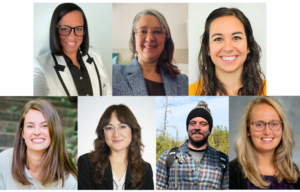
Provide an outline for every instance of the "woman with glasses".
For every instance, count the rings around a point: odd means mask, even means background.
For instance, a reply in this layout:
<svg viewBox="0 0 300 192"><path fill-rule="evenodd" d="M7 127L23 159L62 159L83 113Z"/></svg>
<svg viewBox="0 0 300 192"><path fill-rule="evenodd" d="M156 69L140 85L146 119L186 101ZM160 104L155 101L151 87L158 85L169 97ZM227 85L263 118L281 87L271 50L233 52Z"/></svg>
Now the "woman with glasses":
<svg viewBox="0 0 300 192"><path fill-rule="evenodd" d="M133 55L132 56L133 59L129 65L113 65L113 95L120 96L157 96L170 95L175 96L184 95L188 95L188 79L186 75L180 73L179 69L173 63L174 44L172 39L170 30L165 18L162 14L155 10L144 10L136 15L133 21L130 43L130 49Z"/></svg>
<svg viewBox="0 0 300 192"><path fill-rule="evenodd" d="M230 162L229 167L230 178L229 187L231 189L300 189L300 176L298 167L293 162L292 155L292 151L295 145L293 134L290 127L286 113L278 101L269 97L260 97L255 99L247 106L241 121L240 127L235 142L235 149L237 156L237 158Z"/></svg>
<svg viewBox="0 0 300 192"><path fill-rule="evenodd" d="M144 146L141 140L141 128L131 110L126 105L112 105L106 109L100 120L96 130L97 138L94 142L95 149L90 153L81 156L78 160L78 172L79 176L78 189L112 189L116 190L127 189L154 189L153 176L151 165L143 160L141 152L143 151Z"/></svg>
<svg viewBox="0 0 300 192"><path fill-rule="evenodd" d="M253 35L253 31L249 20L241 11L235 8L227 8L223 7L213 11L206 20L205 25L205 30L202 36L200 51L198 57L198 65L201 76L198 81L189 86L189 96L217 95L266 95L266 83L265 78L260 66L261 48L255 40Z"/></svg>
<svg viewBox="0 0 300 192"><path fill-rule="evenodd" d="M83 11L80 7L72 3L65 3L58 6L53 13L50 25L50 46L51 52L36 58L34 62L34 95L41 96L45 96L49 95L54 96L62 96L93 95L97 96L102 95L112 95L111 85L100 55L98 51L89 47L89 37L87 21Z"/></svg>
<svg viewBox="0 0 300 192"><path fill-rule="evenodd" d="M59 116L55 108L48 102L44 100L35 100L27 103L22 110L14 142L14 148L6 150L0 153L0 190L33 190L77 190L77 169L70 158L65 145L65 140L61 125Z"/></svg>

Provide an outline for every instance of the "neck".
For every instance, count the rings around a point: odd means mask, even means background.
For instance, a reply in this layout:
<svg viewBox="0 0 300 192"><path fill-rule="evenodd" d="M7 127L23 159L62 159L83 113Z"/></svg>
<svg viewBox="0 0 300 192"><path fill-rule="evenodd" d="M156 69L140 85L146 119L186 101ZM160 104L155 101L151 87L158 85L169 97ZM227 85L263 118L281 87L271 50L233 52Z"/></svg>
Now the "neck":
<svg viewBox="0 0 300 192"><path fill-rule="evenodd" d="M261 174L266 175L275 175L275 171L274 156L274 152L276 151L272 151L268 152L264 152L260 153L261 152L256 152L258 158L259 170Z"/></svg>
<svg viewBox="0 0 300 192"><path fill-rule="evenodd" d="M157 65L157 61L155 62L147 63L143 61L140 59L138 59L138 61L142 69L143 74L144 78L145 78L152 81L158 82L162 82L162 77L160 73Z"/></svg>
<svg viewBox="0 0 300 192"><path fill-rule="evenodd" d="M192 143L189 139L188 143L188 147L195 150L201 150L206 149L207 145L207 139L206 142L204 144L200 143Z"/></svg>
<svg viewBox="0 0 300 192"><path fill-rule="evenodd" d="M38 175L41 171L41 169L40 164L41 166L43 159L44 161L43 155L44 157L44 152L40 152L32 151L27 150L27 163L26 165L28 169L32 176L34 175ZM38 179L36 178L35 178L36 180Z"/></svg>
<svg viewBox="0 0 300 192"><path fill-rule="evenodd" d="M218 79L223 85L226 90L228 95L231 96L236 96L238 92L238 90L242 87L241 80L242 69L234 72L233 73L229 73L221 71L216 69L216 76Z"/></svg>
<svg viewBox="0 0 300 192"><path fill-rule="evenodd" d="M110 156L109 154L109 159L111 163L116 164L121 164L126 163L127 165L128 150L129 149L125 150L117 151L111 150Z"/></svg>
<svg viewBox="0 0 300 192"><path fill-rule="evenodd" d="M74 64L78 62L77 59L77 52L73 53L65 53L65 55L69 57L72 61L73 63Z"/></svg>

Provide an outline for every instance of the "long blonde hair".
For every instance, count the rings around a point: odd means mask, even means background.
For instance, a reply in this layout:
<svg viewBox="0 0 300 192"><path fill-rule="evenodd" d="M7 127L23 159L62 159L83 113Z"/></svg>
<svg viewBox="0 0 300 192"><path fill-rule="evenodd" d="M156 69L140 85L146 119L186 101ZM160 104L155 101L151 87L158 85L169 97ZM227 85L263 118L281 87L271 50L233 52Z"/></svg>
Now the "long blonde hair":
<svg viewBox="0 0 300 192"><path fill-rule="evenodd" d="M258 158L252 143L251 138L247 136L248 131L250 122L249 121L250 116L252 109L254 105L264 103L269 105L273 107L277 112L283 122L282 133L282 137L281 141L275 150L274 157L274 163L276 170L275 176L278 183L280 183L284 180L289 183L293 183L297 182L299 175L293 163L292 155L292 151L295 145L294 137L291 129L289 124L287 116L283 108L278 101L273 98L269 97L258 97L249 103L245 110L245 111L241 120L240 126L235 142L235 150L237 155L237 159L242 168L246 178L254 185L262 189L268 188L271 183L263 180L259 171L258 166Z"/></svg>

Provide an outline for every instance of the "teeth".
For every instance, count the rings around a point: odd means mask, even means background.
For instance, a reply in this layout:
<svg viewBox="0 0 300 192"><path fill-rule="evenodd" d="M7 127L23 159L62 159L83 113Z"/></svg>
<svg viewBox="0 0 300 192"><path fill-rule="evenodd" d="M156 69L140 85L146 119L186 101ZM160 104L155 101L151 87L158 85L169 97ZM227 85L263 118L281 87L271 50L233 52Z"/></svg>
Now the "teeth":
<svg viewBox="0 0 300 192"><path fill-rule="evenodd" d="M75 43L66 43L70 45L75 45Z"/></svg>
<svg viewBox="0 0 300 192"><path fill-rule="evenodd" d="M45 140L43 139L34 139L31 141L36 142L40 142Z"/></svg>
<svg viewBox="0 0 300 192"><path fill-rule="evenodd" d="M143 46L146 48L154 48L156 46Z"/></svg>
<svg viewBox="0 0 300 192"><path fill-rule="evenodd" d="M233 57L222 57L222 59L228 61L232 60L236 58L236 56L231 56Z"/></svg>
<svg viewBox="0 0 300 192"><path fill-rule="evenodd" d="M270 141L274 139L272 138L262 138L262 140L266 141Z"/></svg>

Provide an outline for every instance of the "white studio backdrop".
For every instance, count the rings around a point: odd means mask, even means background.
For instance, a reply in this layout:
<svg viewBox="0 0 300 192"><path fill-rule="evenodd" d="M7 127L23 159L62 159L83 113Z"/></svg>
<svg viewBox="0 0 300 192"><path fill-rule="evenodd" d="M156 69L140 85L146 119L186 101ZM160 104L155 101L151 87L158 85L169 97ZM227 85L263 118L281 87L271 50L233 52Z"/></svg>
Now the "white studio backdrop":
<svg viewBox="0 0 300 192"><path fill-rule="evenodd" d="M266 54L267 50L266 37L266 10L266 3L189 3L189 28L188 32L189 40L189 84L192 84L199 80L199 76L200 74L198 66L198 57L201 45L201 37L204 32L205 22L210 13L214 10L221 7L234 8L241 10L248 19L250 21L256 42L258 43L261 48L262 52L262 56L260 60L260 64L262 71L265 75L266 79Z"/></svg>
<svg viewBox="0 0 300 192"><path fill-rule="evenodd" d="M104 112L109 106L114 105L123 104L127 106L133 113L142 129L141 131L142 135L142 141L144 145L143 159L151 164L153 172L154 178L154 182L155 184L156 161L156 102L155 97L93 97L89 97L79 96L78 99L78 157L86 153L91 152L94 148L94 141L97 137L95 132L98 125L100 119Z"/></svg>
<svg viewBox="0 0 300 192"><path fill-rule="evenodd" d="M101 55L103 63L106 69L109 76L110 81L112 82L112 3L76 3L83 11L86 17L88 25L89 35L89 45L99 51ZM34 58L47 53L50 52L49 38L50 24L53 13L55 9L60 3L34 3L33 26L33 46L34 50L33 55Z"/></svg>

